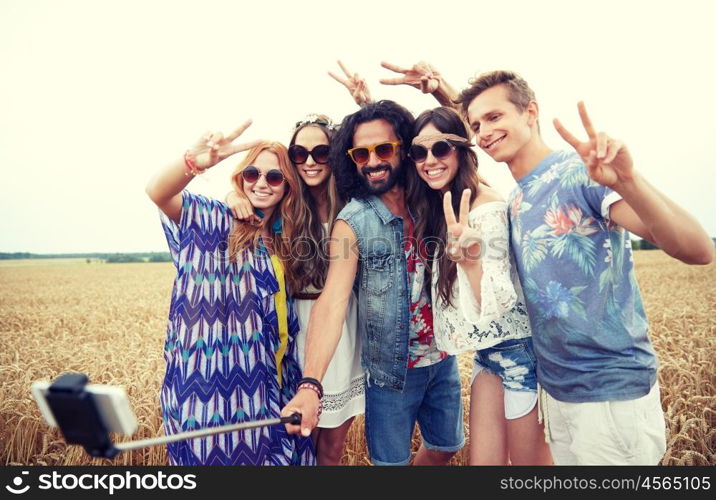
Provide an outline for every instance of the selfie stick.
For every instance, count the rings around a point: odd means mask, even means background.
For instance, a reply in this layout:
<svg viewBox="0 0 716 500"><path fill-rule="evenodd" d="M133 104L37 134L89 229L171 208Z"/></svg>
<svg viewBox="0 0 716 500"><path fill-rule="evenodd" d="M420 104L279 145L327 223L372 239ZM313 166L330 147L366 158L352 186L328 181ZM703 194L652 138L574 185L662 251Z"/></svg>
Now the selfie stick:
<svg viewBox="0 0 716 500"><path fill-rule="evenodd" d="M184 440L266 426L290 423L294 425L300 424L301 416L298 412L285 417L246 422L185 432L173 435L115 444L111 442L107 428L100 414L92 394L84 389L89 379L85 374L69 373L59 377L50 386L46 398L52 413L68 444L80 444L88 454L94 457L114 458L120 452Z"/></svg>

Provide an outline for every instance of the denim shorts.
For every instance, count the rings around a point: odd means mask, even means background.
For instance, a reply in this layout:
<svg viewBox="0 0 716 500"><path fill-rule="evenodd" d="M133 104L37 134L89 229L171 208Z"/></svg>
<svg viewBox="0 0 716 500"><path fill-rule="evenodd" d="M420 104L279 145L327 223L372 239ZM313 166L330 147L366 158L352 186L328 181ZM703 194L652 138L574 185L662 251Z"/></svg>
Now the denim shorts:
<svg viewBox="0 0 716 500"><path fill-rule="evenodd" d="M460 376L455 356L451 356L431 366L408 369L404 388L402 392L370 383L366 388L365 431L369 454L373 465L408 465L411 454L411 441L416 420L419 424L423 443L427 449L446 452L456 452L464 446L463 413Z"/></svg>
<svg viewBox="0 0 716 500"><path fill-rule="evenodd" d="M499 376L505 391L505 418L510 419L515 419L523 416L530 412L537 402L536 360L533 349L532 337L507 340L489 348L476 351L471 383L477 374L483 371Z"/></svg>

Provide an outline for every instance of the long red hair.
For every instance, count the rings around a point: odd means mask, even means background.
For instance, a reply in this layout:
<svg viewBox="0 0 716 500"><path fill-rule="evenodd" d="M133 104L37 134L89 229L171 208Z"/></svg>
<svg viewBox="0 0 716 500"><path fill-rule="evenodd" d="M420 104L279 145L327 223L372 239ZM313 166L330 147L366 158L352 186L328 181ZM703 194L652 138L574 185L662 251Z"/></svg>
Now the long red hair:
<svg viewBox="0 0 716 500"><path fill-rule="evenodd" d="M267 226L273 251L279 258L283 265L289 293L298 292L302 287L299 275L296 270L298 260L292 258L292 243L297 232L296 227L297 221L306 219L306 206L302 199L298 175L290 162L286 147L279 142L271 141L262 141L249 151L233 172L231 178L231 183L236 195L248 200L243 188L244 184L242 171L253 164L258 156L266 150L277 157L279 168L284 176L286 184L286 192L267 221L263 225ZM229 236L229 250L232 260L236 259L239 254L245 247L256 248L261 234L262 227L240 220L235 222L234 226ZM281 218L281 230L279 234L274 231L275 222Z"/></svg>

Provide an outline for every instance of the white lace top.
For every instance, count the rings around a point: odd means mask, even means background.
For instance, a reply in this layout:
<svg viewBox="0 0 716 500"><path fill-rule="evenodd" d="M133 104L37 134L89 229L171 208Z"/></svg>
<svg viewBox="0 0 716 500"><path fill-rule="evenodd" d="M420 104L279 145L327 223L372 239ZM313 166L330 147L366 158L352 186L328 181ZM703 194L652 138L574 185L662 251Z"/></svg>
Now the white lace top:
<svg viewBox="0 0 716 500"><path fill-rule="evenodd" d="M438 293L437 285L439 276L438 265L433 266L432 287L435 338L438 348L451 354L488 348L506 340L530 337L531 333L524 297L509 248L509 233L506 202L496 201L482 204L472 210L469 215L469 224L480 232L482 240L482 253L481 304L476 301L468 278L458 264L457 278L453 286L452 306L444 304Z"/></svg>

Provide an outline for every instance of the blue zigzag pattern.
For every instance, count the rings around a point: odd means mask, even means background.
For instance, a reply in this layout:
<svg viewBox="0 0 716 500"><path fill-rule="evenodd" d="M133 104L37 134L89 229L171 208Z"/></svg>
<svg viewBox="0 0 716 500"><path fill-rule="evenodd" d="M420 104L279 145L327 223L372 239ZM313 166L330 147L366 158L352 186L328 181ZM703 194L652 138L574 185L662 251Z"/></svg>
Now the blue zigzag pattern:
<svg viewBox="0 0 716 500"><path fill-rule="evenodd" d="M177 271L169 314L165 350L167 371L161 393L162 414L167 434L252 420L278 417L281 409L294 393L300 370L295 359L295 337L300 326L293 308L289 308L289 347L283 362L284 385L279 389L274 355L278 345L274 295L279 289L269 257L265 252L242 251L235 263L228 260L227 241L233 222L226 205L184 191L181 220L178 225L162 216L164 230ZM172 443L167 447L171 464L192 465L305 465L315 463L310 439L288 435L282 425Z"/></svg>
<svg viewBox="0 0 716 500"><path fill-rule="evenodd" d="M219 395L228 400L237 388L248 394L254 394L261 389L262 384L266 384L269 377L276 378L274 373L268 374L267 367L260 365L247 372L240 366L234 366L230 372L224 375L216 372L207 380L200 371L195 371L187 378L179 383L175 383L173 388L176 398L180 404L192 396L198 397L200 401L206 403L213 397Z"/></svg>

